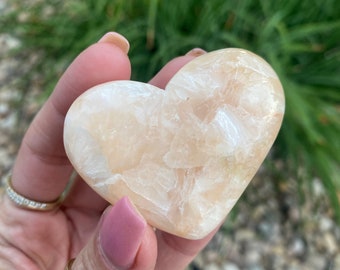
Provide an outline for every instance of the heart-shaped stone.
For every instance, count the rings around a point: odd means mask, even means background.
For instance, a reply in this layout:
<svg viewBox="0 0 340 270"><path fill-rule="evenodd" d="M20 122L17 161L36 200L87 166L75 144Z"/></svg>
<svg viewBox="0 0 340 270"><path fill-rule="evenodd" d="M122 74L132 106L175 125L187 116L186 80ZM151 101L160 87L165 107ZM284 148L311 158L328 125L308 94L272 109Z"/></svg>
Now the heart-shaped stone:
<svg viewBox="0 0 340 270"><path fill-rule="evenodd" d="M280 128L284 112L284 95L279 79L267 62L250 52L239 49L224 49L202 55L185 65L171 80L164 91L149 84L131 81L115 81L96 86L82 94L72 105L65 120L64 139L67 154L75 169L93 189L108 201L113 204L123 196L128 196L149 224L157 228L179 236L191 239L201 239L220 224L234 205L260 166L273 143Z"/></svg>

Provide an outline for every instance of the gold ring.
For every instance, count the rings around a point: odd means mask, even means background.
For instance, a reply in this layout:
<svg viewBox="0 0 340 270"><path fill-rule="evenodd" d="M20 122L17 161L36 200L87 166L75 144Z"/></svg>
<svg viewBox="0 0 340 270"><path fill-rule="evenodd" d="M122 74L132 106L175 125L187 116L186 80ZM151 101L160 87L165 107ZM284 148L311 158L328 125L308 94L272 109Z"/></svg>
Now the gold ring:
<svg viewBox="0 0 340 270"><path fill-rule="evenodd" d="M71 270L71 268L75 260L75 258L71 258L73 259L70 259L65 267L65 269L63 270Z"/></svg>
<svg viewBox="0 0 340 270"><path fill-rule="evenodd" d="M42 211L50 211L55 209L59 206L62 201L64 197L65 196L60 196L57 200L50 202L45 202L35 201L25 197L14 190L11 181L11 175L9 175L6 180L4 184L5 184L5 191L9 199L14 203L21 208L29 210Z"/></svg>

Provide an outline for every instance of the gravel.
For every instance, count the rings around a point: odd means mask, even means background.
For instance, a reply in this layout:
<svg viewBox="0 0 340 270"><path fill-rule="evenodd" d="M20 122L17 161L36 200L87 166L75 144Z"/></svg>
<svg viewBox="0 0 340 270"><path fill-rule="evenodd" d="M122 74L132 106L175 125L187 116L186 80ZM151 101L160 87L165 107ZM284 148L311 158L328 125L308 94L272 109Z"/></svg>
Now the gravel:
<svg viewBox="0 0 340 270"><path fill-rule="evenodd" d="M282 182L265 169L261 169L242 196L235 209L229 216L222 228L208 245L196 258L188 269L195 270L258 270L267 269L302 270L312 269L323 270L333 270L340 269L340 226L332 219L332 213L324 188L320 179L311 179L311 189L303 186L302 188L305 193L304 202L297 194L297 180L294 175ZM9 51L19 45L20 41L12 37L10 33L0 33L0 175L2 179L11 169L22 137L29 123L40 107L38 99L43 90L38 85L33 85L26 89L18 88L17 79L28 70L33 61L40 60L36 55L24 60L9 56ZM0 0L0 16L5 8L5 2Z"/></svg>

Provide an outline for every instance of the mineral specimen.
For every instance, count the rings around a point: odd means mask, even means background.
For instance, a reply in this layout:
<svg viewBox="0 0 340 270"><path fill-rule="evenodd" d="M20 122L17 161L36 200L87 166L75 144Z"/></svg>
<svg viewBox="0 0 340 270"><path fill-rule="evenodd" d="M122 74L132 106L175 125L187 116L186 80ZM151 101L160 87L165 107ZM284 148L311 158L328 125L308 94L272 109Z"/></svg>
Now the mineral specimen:
<svg viewBox="0 0 340 270"><path fill-rule="evenodd" d="M67 154L75 169L92 188L108 201L113 204L123 196L127 195L151 226L188 239L201 239L220 224L234 205L260 166L271 147L280 128L284 112L284 95L279 79L267 62L250 52L240 49L222 49L198 57L183 67L171 80L164 91L152 85L133 81L115 81L96 86L82 94L72 105L66 117L64 131L64 141Z"/></svg>

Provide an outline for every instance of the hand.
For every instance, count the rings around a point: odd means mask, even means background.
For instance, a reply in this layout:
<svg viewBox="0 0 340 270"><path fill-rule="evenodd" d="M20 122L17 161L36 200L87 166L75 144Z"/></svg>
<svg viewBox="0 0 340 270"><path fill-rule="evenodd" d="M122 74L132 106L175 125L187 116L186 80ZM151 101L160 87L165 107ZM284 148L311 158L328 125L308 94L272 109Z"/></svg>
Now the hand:
<svg viewBox="0 0 340 270"><path fill-rule="evenodd" d="M46 269L64 269L70 258L76 258L71 269L163 269L184 269L197 254L209 241L217 229L204 239L195 241L183 239L161 231L154 231L137 212L126 196L112 207L83 182L78 176L69 194L57 209L45 212L28 210L19 207L4 194L0 201L0 269L23 269L27 270ZM13 189L19 194L36 201L53 201L63 192L72 173L73 169L65 153L63 145L63 124L65 115L72 102L83 92L94 85L113 80L130 80L130 64L127 54L129 43L117 33L109 33L98 42L82 52L68 68L57 84L53 92L30 126L23 140L13 169L12 182ZM178 69L203 51L196 49L184 56L176 58L167 64L149 83L163 88Z"/></svg>

